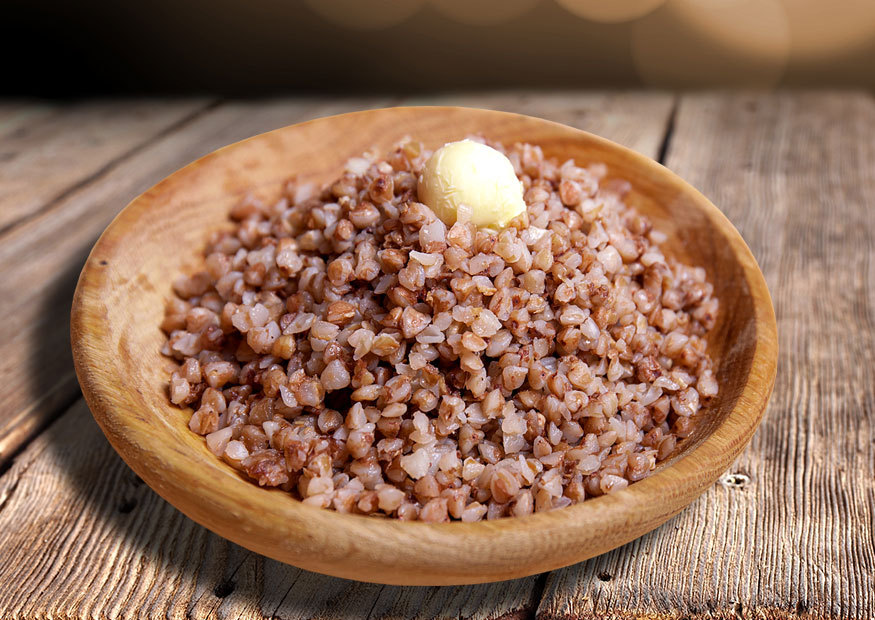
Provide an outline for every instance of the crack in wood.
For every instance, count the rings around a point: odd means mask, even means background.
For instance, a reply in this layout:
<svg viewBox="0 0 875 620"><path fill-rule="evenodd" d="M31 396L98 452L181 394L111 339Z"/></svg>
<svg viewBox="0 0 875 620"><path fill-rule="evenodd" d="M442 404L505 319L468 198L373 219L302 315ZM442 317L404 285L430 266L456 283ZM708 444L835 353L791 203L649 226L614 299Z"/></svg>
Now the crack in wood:
<svg viewBox="0 0 875 620"><path fill-rule="evenodd" d="M661 164L665 165L668 153L674 132L676 119L680 103L680 95L674 95L670 112L666 123L665 130L658 152L656 160Z"/></svg>

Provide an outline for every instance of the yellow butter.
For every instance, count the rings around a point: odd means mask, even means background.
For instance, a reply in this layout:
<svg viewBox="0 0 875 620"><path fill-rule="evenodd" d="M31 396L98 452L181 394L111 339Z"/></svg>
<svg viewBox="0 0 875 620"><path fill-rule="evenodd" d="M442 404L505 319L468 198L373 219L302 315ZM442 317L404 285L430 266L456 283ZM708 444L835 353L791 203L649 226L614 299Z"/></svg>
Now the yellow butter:
<svg viewBox="0 0 875 620"><path fill-rule="evenodd" d="M508 158L498 151L486 145L466 139L461 141L449 143L437 150L426 163L418 185L419 200L431 208L445 224L451 225L458 220L469 221L482 228L499 229L526 210L523 198L523 188Z"/></svg>

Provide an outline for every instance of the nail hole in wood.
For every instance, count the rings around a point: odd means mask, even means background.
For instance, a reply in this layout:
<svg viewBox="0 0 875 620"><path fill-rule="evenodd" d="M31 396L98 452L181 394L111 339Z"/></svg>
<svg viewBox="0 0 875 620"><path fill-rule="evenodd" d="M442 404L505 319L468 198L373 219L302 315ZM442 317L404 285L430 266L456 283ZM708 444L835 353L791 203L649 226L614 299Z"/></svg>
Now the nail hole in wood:
<svg viewBox="0 0 875 620"><path fill-rule="evenodd" d="M723 486L733 489L742 489L749 485L751 481L750 477L746 474L738 472L734 473L730 472L721 477L720 482Z"/></svg>
<svg viewBox="0 0 875 620"><path fill-rule="evenodd" d="M229 580L225 580L217 585L214 590L214 595L219 598L224 598L230 595L234 590L236 585L233 581Z"/></svg>
<svg viewBox="0 0 875 620"><path fill-rule="evenodd" d="M597 574L597 578L601 581L603 582L607 582L611 580L612 579L612 575L606 571L602 571Z"/></svg>

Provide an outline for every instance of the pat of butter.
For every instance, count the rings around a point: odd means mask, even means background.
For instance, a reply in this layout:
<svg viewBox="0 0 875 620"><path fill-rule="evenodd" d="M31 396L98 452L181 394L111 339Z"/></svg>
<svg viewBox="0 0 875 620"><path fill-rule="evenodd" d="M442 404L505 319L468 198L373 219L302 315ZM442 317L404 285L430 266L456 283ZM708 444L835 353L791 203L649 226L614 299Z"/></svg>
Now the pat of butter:
<svg viewBox="0 0 875 620"><path fill-rule="evenodd" d="M482 228L499 229L504 227L513 219L525 211L526 207L523 197L523 189L510 161L500 152L486 145L466 139L461 141L449 143L437 150L426 163L418 187L419 200L431 208L444 223L450 226L458 220L469 221Z"/></svg>

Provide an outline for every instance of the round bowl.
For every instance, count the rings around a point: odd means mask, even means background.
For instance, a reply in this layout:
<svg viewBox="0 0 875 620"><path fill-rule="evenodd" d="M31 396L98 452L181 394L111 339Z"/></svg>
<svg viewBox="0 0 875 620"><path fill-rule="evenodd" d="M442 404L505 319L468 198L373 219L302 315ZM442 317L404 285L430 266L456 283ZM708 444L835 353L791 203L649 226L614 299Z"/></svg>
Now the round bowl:
<svg viewBox="0 0 875 620"><path fill-rule="evenodd" d="M762 417L776 374L777 340L775 316L765 281L748 247L731 223L699 192L657 162L607 140L546 120L500 112L448 107L419 107L376 110L324 118L268 132L215 151L169 176L129 204L99 238L81 274L72 310L72 343L77 374L94 416L116 451L150 487L192 519L220 535L254 551L301 568L341 577L388 584L425 585L480 583L531 575L582 561L633 540L670 519L711 485L748 443ZM720 303L719 320L709 339L720 395L709 405L696 431L649 477L621 491L550 512L474 523L429 524L347 514L306 506L282 491L259 488L207 451L203 438L188 430L188 414L169 404L166 385L175 363L159 354L165 337L159 328L175 276L198 266L208 233L229 225L227 213L246 191L271 199L290 176L324 183L337 174L347 159L373 147L383 152L403 136L413 136L432 148L474 133L509 144L519 140L540 145L548 156L607 164L609 176L628 180L633 188L627 199L669 235L666 253L705 269Z"/></svg>

